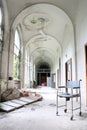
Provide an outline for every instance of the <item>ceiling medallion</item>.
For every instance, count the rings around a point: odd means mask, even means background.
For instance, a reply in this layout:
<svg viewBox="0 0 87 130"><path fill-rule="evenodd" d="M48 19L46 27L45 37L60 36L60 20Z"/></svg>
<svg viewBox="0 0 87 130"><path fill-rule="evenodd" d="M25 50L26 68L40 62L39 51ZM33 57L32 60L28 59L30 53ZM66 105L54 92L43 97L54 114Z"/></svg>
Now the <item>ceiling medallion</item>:
<svg viewBox="0 0 87 130"><path fill-rule="evenodd" d="M45 13L33 13L31 14L26 16L23 21L24 26L27 26L25 27L32 30L36 30L44 28L47 26L49 25L47 24L49 24L51 20L47 14Z"/></svg>

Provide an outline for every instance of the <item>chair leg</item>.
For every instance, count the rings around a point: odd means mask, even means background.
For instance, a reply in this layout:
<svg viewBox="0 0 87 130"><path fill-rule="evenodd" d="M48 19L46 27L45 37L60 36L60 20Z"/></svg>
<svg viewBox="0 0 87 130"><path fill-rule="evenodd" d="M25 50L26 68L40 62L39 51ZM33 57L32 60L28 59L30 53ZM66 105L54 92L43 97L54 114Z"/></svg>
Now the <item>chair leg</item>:
<svg viewBox="0 0 87 130"><path fill-rule="evenodd" d="M56 102L56 114L58 117L58 92L57 90Z"/></svg>
<svg viewBox="0 0 87 130"><path fill-rule="evenodd" d="M66 114L67 110L67 98L65 98L65 107L64 111Z"/></svg>
<svg viewBox="0 0 87 130"><path fill-rule="evenodd" d="M73 120L73 98L71 98L71 103L72 111L72 115L70 119Z"/></svg>
<svg viewBox="0 0 87 130"><path fill-rule="evenodd" d="M80 110L79 115L81 116L82 115L81 108L81 91L79 89L80 93L79 91L80 95Z"/></svg>

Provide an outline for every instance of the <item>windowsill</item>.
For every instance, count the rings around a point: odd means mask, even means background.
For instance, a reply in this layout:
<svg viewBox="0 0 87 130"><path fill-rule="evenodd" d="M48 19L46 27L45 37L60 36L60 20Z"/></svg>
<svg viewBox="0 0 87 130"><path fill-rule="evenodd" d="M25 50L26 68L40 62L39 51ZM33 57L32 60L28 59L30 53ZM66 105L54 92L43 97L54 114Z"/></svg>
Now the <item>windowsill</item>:
<svg viewBox="0 0 87 130"><path fill-rule="evenodd" d="M15 81L20 81L20 79L12 79Z"/></svg>

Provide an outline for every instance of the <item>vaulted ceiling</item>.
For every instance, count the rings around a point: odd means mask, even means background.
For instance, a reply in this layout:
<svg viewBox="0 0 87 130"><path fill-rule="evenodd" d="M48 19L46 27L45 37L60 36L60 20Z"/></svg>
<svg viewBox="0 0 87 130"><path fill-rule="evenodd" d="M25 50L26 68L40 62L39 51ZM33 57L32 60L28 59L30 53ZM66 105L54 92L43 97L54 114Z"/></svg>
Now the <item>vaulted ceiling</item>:
<svg viewBox="0 0 87 130"><path fill-rule="evenodd" d="M63 41L66 30L67 28L69 32L73 31L73 26L72 22L74 23L76 16L78 5L78 0L31 0L33 1L27 0L6 0L7 4L7 7L9 16L9 20L10 24L13 24L13 26L21 25L22 31L23 39L25 46L29 48L29 53L31 57L32 57L35 64L37 64L41 62L48 62L51 67L53 63L54 64L56 60L58 60L61 54L61 49L63 45Z"/></svg>
<svg viewBox="0 0 87 130"><path fill-rule="evenodd" d="M35 4L44 3L48 3L56 6L65 11L72 20L74 20L76 16L78 6L79 2L79 0L6 0L8 8L10 19L13 20L17 15L18 14L24 9L27 7L28 7Z"/></svg>

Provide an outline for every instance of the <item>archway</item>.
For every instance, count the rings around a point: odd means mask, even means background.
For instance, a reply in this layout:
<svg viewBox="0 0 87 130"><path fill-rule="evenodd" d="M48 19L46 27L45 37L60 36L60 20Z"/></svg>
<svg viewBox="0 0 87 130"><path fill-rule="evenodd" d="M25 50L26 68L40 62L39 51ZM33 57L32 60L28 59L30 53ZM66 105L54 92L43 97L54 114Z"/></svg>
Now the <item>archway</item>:
<svg viewBox="0 0 87 130"><path fill-rule="evenodd" d="M12 26L13 31L20 22L20 24L22 29L23 39L24 49L29 49L29 61L33 63L31 64L36 66L39 62L39 61L44 62L48 62L51 67L51 73L53 73L57 74L56 70L58 70L59 68L59 62L61 59L61 70L60 70L61 74L60 74L62 78L62 74L63 75L62 81L60 81L60 83L65 80L64 77L65 73L64 66L63 66L68 58L72 57L73 55L73 60L71 61L75 62L75 56L74 39L73 26L71 21L67 14L62 10L56 6L52 5L53 4L39 3L41 4L36 4L29 7L25 9L19 14L18 15L14 21L14 22ZM67 52L68 54L69 52L69 57L66 59L64 58ZM32 73L34 71L32 66ZM73 67L74 69L75 71L75 67ZM32 62L31 60L32 58Z"/></svg>
<svg viewBox="0 0 87 130"><path fill-rule="evenodd" d="M37 84L43 86L49 86L47 85L51 83L47 83L49 82L48 79L50 77L51 73L51 69L48 63L44 62L40 63L39 63L36 68L37 80Z"/></svg>

